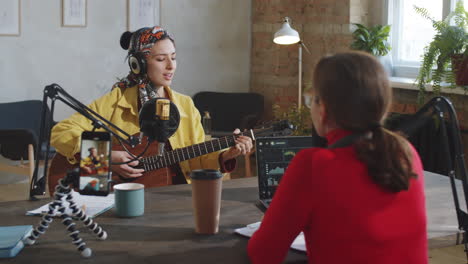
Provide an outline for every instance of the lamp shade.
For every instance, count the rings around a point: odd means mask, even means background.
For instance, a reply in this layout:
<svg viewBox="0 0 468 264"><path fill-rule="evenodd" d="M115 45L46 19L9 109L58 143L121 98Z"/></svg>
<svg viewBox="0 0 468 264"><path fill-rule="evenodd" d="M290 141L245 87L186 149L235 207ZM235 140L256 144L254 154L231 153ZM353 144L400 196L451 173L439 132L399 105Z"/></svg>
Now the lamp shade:
<svg viewBox="0 0 468 264"><path fill-rule="evenodd" d="M300 41L299 33L290 26L288 17L286 17L281 27L274 35L274 37L273 42L277 44L286 45L297 43Z"/></svg>

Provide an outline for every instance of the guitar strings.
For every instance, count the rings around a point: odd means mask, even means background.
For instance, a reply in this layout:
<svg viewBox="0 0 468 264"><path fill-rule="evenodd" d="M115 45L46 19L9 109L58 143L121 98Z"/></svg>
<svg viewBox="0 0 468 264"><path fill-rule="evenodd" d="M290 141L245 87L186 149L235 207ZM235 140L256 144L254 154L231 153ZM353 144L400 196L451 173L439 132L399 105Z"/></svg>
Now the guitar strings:
<svg viewBox="0 0 468 264"><path fill-rule="evenodd" d="M111 165L118 165L127 164L137 160L142 161L142 163L144 163L140 158L145 154L149 147L150 143L148 140L147 143L144 149L140 154L136 156L128 150L128 149L122 141L118 138L117 139L118 141L125 151L133 157L134 158L129 161L123 162L111 162Z"/></svg>

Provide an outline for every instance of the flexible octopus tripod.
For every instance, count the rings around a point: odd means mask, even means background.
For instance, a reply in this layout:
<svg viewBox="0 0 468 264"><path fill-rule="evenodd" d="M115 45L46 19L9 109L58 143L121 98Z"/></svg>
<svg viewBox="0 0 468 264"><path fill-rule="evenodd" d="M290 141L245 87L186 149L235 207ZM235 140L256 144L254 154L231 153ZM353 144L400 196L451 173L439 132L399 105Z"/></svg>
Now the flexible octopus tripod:
<svg viewBox="0 0 468 264"><path fill-rule="evenodd" d="M76 229L72 217L76 217L81 221L101 240L105 240L107 237L107 233L96 223L79 208L76 205L73 199L70 186L77 182L79 175L79 170L72 170L74 171L69 171L65 177L59 180L59 184L55 187L54 198L54 202L50 203L48 212L43 216L39 225L33 230L31 235L25 239L25 245L32 245L35 243L39 236L45 233L49 225L52 221L56 211L60 213L62 219L62 223L65 225L70 237L72 238L72 242L81 253L82 256L86 258L91 257L92 251L90 248L86 247L86 243L79 237L79 230ZM69 204L69 207L72 211L72 215L65 214L66 207L67 205L62 202L62 197L66 196L66 200Z"/></svg>

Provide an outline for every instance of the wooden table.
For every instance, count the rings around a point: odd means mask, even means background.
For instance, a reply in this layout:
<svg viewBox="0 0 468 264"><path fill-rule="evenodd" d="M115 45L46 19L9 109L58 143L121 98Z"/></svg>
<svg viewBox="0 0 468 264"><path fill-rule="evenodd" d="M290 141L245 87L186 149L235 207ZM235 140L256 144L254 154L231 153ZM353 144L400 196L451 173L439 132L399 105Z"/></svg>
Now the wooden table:
<svg viewBox="0 0 468 264"><path fill-rule="evenodd" d="M117 218L112 209L95 219L108 233L108 240L99 241L79 223L80 235L93 251L93 258L83 259L76 249L61 222L56 220L52 223L45 235L41 236L35 245L25 247L14 260L1 259L0 263L67 263L71 262L98 263L249 263L246 252L248 239L232 233L234 229L260 220L262 214L254 204L258 196L257 187L257 177L231 180L223 182L222 206L221 210L220 231L217 235L198 235L194 233L194 224L191 201L191 185L178 185L149 189L145 190L145 216L133 218ZM429 230L429 238L456 233L456 220L448 178L426 173L426 194L428 202ZM25 211L36 208L45 203L45 199L37 202L25 201L0 203L0 225L20 225L27 224L38 225L40 217L25 216ZM307 263L305 253L289 250L286 263ZM443 228L438 228L439 223Z"/></svg>
<svg viewBox="0 0 468 264"><path fill-rule="evenodd" d="M99 241L79 223L80 235L93 251L93 257L89 259L82 258L71 241L62 223L57 219L52 223L47 232L38 239L35 245L25 247L13 260L0 260L0 263L67 263L71 262L102 263L249 263L246 251L248 239L232 232L235 229L260 220L262 215L260 211L254 204L258 196L257 187L257 177L226 181L223 182L222 204L219 234L213 235L199 235L194 232L194 220L192 212L191 195L191 185L179 185L155 188L145 190L145 213L142 217L130 218L120 218L116 217L113 209L97 217L96 221L108 232L108 239L104 241ZM25 211L36 208L45 203L44 199L38 202L25 201L0 203L0 225L18 225L27 224L38 225L40 217L25 216ZM288 263L304 263L307 258L304 253L291 250L288 256Z"/></svg>

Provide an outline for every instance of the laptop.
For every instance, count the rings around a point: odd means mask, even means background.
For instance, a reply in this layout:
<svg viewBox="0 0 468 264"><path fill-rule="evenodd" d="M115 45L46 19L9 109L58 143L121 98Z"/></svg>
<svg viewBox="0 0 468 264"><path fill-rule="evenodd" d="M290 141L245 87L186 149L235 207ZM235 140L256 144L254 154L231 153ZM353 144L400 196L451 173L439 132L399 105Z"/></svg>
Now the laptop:
<svg viewBox="0 0 468 264"><path fill-rule="evenodd" d="M283 175L290 161L292 160L296 153L303 149L317 146L317 142L313 140L313 136L288 136L286 137L265 137L257 138L255 143L256 147L256 157L259 193L259 200L256 205L260 210L264 211L268 208Z"/></svg>

